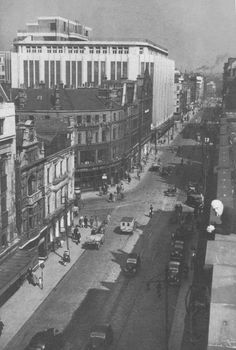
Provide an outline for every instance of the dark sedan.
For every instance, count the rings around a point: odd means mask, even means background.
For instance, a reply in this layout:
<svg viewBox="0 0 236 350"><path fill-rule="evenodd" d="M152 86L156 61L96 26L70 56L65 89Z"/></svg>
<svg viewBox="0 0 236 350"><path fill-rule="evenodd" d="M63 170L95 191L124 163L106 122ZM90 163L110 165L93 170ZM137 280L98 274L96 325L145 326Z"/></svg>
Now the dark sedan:
<svg viewBox="0 0 236 350"><path fill-rule="evenodd" d="M132 276L136 275L136 274L140 268L141 262L140 256L136 253L130 253L127 257L125 265L123 268L123 270L124 274L128 276Z"/></svg>

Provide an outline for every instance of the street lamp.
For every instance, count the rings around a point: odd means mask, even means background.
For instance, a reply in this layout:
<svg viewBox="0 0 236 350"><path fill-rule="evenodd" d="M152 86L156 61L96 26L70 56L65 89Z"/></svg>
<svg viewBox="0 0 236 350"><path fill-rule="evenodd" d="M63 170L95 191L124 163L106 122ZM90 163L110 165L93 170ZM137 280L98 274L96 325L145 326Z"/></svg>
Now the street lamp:
<svg viewBox="0 0 236 350"><path fill-rule="evenodd" d="M63 198L62 196L62 201L64 198L64 207L65 211L64 222L64 228L61 228L61 232L65 232L66 241L68 256L68 261L69 263L70 255L69 243L68 228L68 223L67 219L68 211L68 194L67 192ZM65 251L64 254L65 256Z"/></svg>
<svg viewBox="0 0 236 350"><path fill-rule="evenodd" d="M170 349L169 348L168 340L169 336L169 329L168 325L169 323L168 310L169 306L168 295L168 268L166 268L165 271L165 277L161 279L159 279L153 278L146 282L147 291L148 290L150 290L150 287L153 283L156 287L157 291L159 297L161 297L161 290L163 284L165 288L165 334L166 350Z"/></svg>

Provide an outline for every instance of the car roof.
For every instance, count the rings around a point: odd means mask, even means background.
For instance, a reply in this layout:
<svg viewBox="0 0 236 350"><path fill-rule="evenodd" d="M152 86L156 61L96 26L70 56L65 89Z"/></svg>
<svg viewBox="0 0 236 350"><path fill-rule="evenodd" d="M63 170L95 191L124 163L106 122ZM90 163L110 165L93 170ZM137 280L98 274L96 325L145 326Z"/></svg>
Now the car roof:
<svg viewBox="0 0 236 350"><path fill-rule="evenodd" d="M109 325L111 324L105 323L101 324L98 324L93 327L91 331L91 333L93 332L106 333L107 329L111 326Z"/></svg>
<svg viewBox="0 0 236 350"><path fill-rule="evenodd" d="M121 222L132 222L134 219L134 217L123 217L121 220Z"/></svg>
<svg viewBox="0 0 236 350"><path fill-rule="evenodd" d="M131 259L129 258L134 259L135 259L139 256L138 255L137 253L130 253L129 255L128 253L127 259Z"/></svg>
<svg viewBox="0 0 236 350"><path fill-rule="evenodd" d="M169 266L180 266L180 262L171 260L169 263Z"/></svg>

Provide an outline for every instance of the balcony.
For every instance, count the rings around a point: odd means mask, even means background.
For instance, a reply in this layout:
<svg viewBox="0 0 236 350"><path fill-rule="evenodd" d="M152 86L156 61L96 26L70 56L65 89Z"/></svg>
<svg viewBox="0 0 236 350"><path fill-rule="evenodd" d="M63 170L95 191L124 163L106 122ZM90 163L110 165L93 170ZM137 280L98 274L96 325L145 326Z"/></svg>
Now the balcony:
<svg viewBox="0 0 236 350"><path fill-rule="evenodd" d="M38 191L34 193L31 195L29 195L23 199L23 205L25 206L29 205L30 206L37 202L38 201L42 198L42 192L43 191L39 190Z"/></svg>
<svg viewBox="0 0 236 350"><path fill-rule="evenodd" d="M64 173L66 174L60 175L60 176L53 179L52 184L55 186L59 184L59 183L63 181L68 177L68 173Z"/></svg>
<svg viewBox="0 0 236 350"><path fill-rule="evenodd" d="M2 229L4 229L8 227L8 211L4 211L6 212L3 212L1 216L2 224Z"/></svg>

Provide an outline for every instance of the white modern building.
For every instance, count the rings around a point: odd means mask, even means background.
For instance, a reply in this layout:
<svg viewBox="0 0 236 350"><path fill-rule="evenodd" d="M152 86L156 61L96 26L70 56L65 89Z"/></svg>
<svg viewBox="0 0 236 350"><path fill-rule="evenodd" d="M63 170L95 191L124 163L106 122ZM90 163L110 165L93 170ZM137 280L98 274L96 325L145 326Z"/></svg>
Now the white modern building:
<svg viewBox="0 0 236 350"><path fill-rule="evenodd" d="M123 77L132 80L136 80L138 75L142 75L147 67L153 79L153 127L157 126L173 115L174 109L174 62L168 58L168 50L150 41L137 39L133 40L89 40L90 28L81 25L77 22L60 17L39 17L37 23L27 24L27 30L17 32L17 37L14 41L14 51L11 56L12 78L12 88L29 87L36 87L43 83L47 87L52 87L61 83L68 87L99 86L104 79L113 80L118 80Z"/></svg>
<svg viewBox="0 0 236 350"><path fill-rule="evenodd" d="M1 99L0 104L0 200L0 255L15 243L17 242L18 238L16 231L16 219L15 196L15 170L16 148L16 140L15 117L15 108L14 104L7 101L7 95L4 96L4 92L0 84L0 95Z"/></svg>

